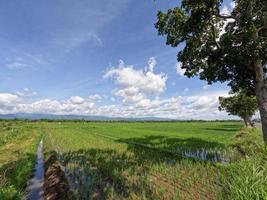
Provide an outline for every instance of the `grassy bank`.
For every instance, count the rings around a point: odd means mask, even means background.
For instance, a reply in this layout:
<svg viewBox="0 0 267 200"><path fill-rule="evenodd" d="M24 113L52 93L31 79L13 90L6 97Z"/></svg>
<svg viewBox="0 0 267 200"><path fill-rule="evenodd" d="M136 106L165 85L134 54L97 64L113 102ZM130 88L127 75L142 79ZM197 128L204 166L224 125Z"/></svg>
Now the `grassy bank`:
<svg viewBox="0 0 267 200"><path fill-rule="evenodd" d="M262 138L262 134L260 129L253 128L242 128L232 139L231 147L241 154L244 157L241 161L234 163L228 165L223 168L224 174L222 183L223 183L222 199L234 199L245 200L249 199L260 200L267 200L267 148L264 144Z"/></svg>
<svg viewBox="0 0 267 200"><path fill-rule="evenodd" d="M21 199L24 195L27 182L32 172L35 163L37 147L40 140L40 133L38 129L34 128L34 124L30 123L23 122L17 121L0 121L0 199Z"/></svg>

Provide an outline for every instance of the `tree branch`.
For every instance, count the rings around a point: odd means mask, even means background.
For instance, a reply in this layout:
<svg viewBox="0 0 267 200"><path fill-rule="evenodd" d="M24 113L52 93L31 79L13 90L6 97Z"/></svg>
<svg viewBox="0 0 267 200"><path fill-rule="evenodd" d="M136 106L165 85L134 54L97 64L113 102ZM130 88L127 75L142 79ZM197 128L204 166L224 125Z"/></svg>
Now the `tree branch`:
<svg viewBox="0 0 267 200"><path fill-rule="evenodd" d="M257 27L256 31L259 32L263 29L267 27L266 26L262 26L258 28Z"/></svg>
<svg viewBox="0 0 267 200"><path fill-rule="evenodd" d="M233 19L235 18L231 15L224 15L218 14L217 17L225 20L228 19Z"/></svg>
<svg viewBox="0 0 267 200"><path fill-rule="evenodd" d="M219 50L221 47L217 40L216 39L216 31L214 23L210 22L211 28L212 30L212 34L213 40Z"/></svg>

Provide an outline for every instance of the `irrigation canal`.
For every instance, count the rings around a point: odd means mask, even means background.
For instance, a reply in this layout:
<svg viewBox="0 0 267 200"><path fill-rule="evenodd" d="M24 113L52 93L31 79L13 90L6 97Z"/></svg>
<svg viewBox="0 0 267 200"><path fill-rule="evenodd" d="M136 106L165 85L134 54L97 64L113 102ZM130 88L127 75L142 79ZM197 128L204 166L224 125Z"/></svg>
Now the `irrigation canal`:
<svg viewBox="0 0 267 200"><path fill-rule="evenodd" d="M41 140L38 146L37 155L37 160L35 165L35 169L33 178L28 182L28 185L26 190L28 194L27 195L27 200L43 200L43 190L44 174L44 170L43 151L43 141Z"/></svg>

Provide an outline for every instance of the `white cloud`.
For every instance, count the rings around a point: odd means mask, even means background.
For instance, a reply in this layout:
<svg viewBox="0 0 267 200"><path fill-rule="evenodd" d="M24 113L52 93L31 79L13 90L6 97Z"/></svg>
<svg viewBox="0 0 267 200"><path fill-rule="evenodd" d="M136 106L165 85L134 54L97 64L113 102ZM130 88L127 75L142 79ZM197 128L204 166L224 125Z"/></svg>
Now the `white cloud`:
<svg viewBox="0 0 267 200"><path fill-rule="evenodd" d="M103 47L104 45L102 40L98 34L91 34L91 38L93 38L96 42L96 43L99 47Z"/></svg>
<svg viewBox="0 0 267 200"><path fill-rule="evenodd" d="M27 101L14 94L0 93L0 114L24 112L27 113L39 113L62 114L92 115L98 115L114 117L151 117L151 116L184 120L187 119L226 119L230 117L224 112L218 111L218 96L228 96L227 91L218 91L216 92L203 92L199 94L188 96L178 96L164 99L156 98L152 99L145 98L141 98L133 104L99 105L94 101L92 101L89 97L85 99L78 96L74 96L62 101L49 99L43 99L32 102Z"/></svg>
<svg viewBox="0 0 267 200"><path fill-rule="evenodd" d="M6 65L8 67L6 68L13 69L21 69L29 67L31 67L27 64L22 62L16 61L12 62L11 62Z"/></svg>
<svg viewBox="0 0 267 200"><path fill-rule="evenodd" d="M4 93L0 93L0 113L2 113L3 114L16 112L17 105L21 102L21 100L18 96L14 94Z"/></svg>
<svg viewBox="0 0 267 200"><path fill-rule="evenodd" d="M122 98L124 103L136 103L142 101L147 101L151 98L155 98L161 94L165 91L166 87L167 76L162 73L157 74L153 72L157 61L153 57L148 60L148 68L144 70L143 69L139 70L130 65L126 66L122 60L118 67L112 68L107 71L104 75L104 78L109 78L113 79L115 83L118 87L111 93Z"/></svg>
<svg viewBox="0 0 267 200"><path fill-rule="evenodd" d="M38 23L33 23L32 28L37 31L36 33L36 37L28 38L24 46L22 45L6 45L7 53L12 52L9 56L13 59L5 63L5 67L15 70L28 68L42 70L51 70L58 68L58 64L63 62L73 53L77 50L84 47L85 44L87 48L90 44L91 46L104 47L104 42L98 32L120 14L127 7L131 0L122 1L118 0L108 1L110 0L101 0L101 5L88 0L83 0L79 1L62 1L52 2L55 9L60 8L61 12L50 12L49 17L42 17L47 14L45 9L42 9L40 5L36 2L33 2L33 7L36 8L36 12L31 12L31 17L35 19L41 19L41 25ZM17 33L21 30L25 24L17 28ZM37 49L29 48L25 48L25 45L29 45ZM14 19L18 18L19 21L21 16L19 13ZM33 49L29 51L25 52L25 49ZM50 19L54 19L52 24ZM13 14L7 12L7 14ZM38 39L42 38L41 41ZM45 24L48 26L43 26ZM9 43L13 44L14 42Z"/></svg>
<svg viewBox="0 0 267 200"><path fill-rule="evenodd" d="M221 15L225 15L226 16L231 14L231 13L235 7L235 3L232 1L229 5L225 5L221 8L220 13ZM228 24L235 21L235 20L230 18L225 20L224 19L223 25L220 31L219 37L220 37L225 33L225 29L227 25Z"/></svg>
<svg viewBox="0 0 267 200"><path fill-rule="evenodd" d="M70 98L69 101L73 104L83 104L84 103L84 99L82 97L78 96L74 96Z"/></svg>
<svg viewBox="0 0 267 200"><path fill-rule="evenodd" d="M234 1L232 1L227 5L223 5L223 6L220 11L220 14L223 15L230 15L233 10L235 7L236 6Z"/></svg>
<svg viewBox="0 0 267 200"><path fill-rule="evenodd" d="M181 64L179 61L178 64L177 62L175 66L176 72L179 76L184 76L184 74L186 70L181 68Z"/></svg>
<svg viewBox="0 0 267 200"><path fill-rule="evenodd" d="M21 97L30 97L38 95L37 94L37 92L33 91L28 88L23 88L22 91L17 91L16 94Z"/></svg>
<svg viewBox="0 0 267 200"><path fill-rule="evenodd" d="M14 104L18 102L19 102L20 99L19 98L17 95L6 93L0 93L0 105L5 104Z"/></svg>
<svg viewBox="0 0 267 200"><path fill-rule="evenodd" d="M77 96L73 96L68 99L69 100L63 101L53 100L49 99L45 99L37 101L30 103L24 103L26 102L17 105L17 109L21 112L32 113L39 113L60 114L84 114L94 107L95 103L90 101L86 101L81 97Z"/></svg>
<svg viewBox="0 0 267 200"><path fill-rule="evenodd" d="M151 57L148 62L148 71L149 71L153 72L154 71L154 67L155 67L157 63L155 58L153 57Z"/></svg>
<svg viewBox="0 0 267 200"><path fill-rule="evenodd" d="M225 15L229 15L231 12L230 8L228 6L224 5L221 10L220 14Z"/></svg>
<svg viewBox="0 0 267 200"><path fill-rule="evenodd" d="M94 45L99 47L103 47L104 43L99 34L99 30L103 27L119 14L128 5L129 1L112 0L112 2L107 0L102 0L101 7L89 1L85 1L73 2L72 1L66 2L64 0L64 5L60 5L64 7L60 20L65 18L64 23L65 26L60 29L56 29L52 31L51 35L53 35L51 42L52 46L55 46L63 50L60 53L64 56L73 51L81 47L86 44L89 45ZM61 21L55 23L62 23ZM57 20L57 18L54 19Z"/></svg>
<svg viewBox="0 0 267 200"><path fill-rule="evenodd" d="M7 60L6 67L13 70L16 70L28 68L34 69L38 68L47 69L50 65L51 67L51 62L49 59L43 58L45 57L41 54L33 54L25 52L20 52L19 55L21 56L15 56L12 58L8 58Z"/></svg>
<svg viewBox="0 0 267 200"><path fill-rule="evenodd" d="M90 101L96 101L100 102L104 97L98 94L95 94L88 97L89 102Z"/></svg>

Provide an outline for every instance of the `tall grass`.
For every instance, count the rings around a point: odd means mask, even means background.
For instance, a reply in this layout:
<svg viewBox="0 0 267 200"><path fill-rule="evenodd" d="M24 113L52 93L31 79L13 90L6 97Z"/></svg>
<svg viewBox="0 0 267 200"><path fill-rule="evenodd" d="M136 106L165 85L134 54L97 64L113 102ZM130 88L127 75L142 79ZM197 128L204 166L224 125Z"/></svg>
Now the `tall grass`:
<svg viewBox="0 0 267 200"><path fill-rule="evenodd" d="M257 129L241 129L241 131L235 136L235 140L232 144L233 147L244 155L245 159L239 162L230 165L226 170L227 177L225 178L224 182L223 199L248 200L267 200L267 147L263 144L260 131Z"/></svg>
<svg viewBox="0 0 267 200"><path fill-rule="evenodd" d="M0 200L10 200L23 199L27 182L31 174L36 158L37 145L40 140L40 133L35 130L33 126L25 123L14 121L7 122L2 120L0 123Z"/></svg>
<svg viewBox="0 0 267 200"><path fill-rule="evenodd" d="M229 186L230 198L233 199L245 200L249 199L258 200L266 200L267 198L267 164L266 160L260 160L254 159L246 162L240 163L232 170L231 174L231 178L229 182L226 184Z"/></svg>

